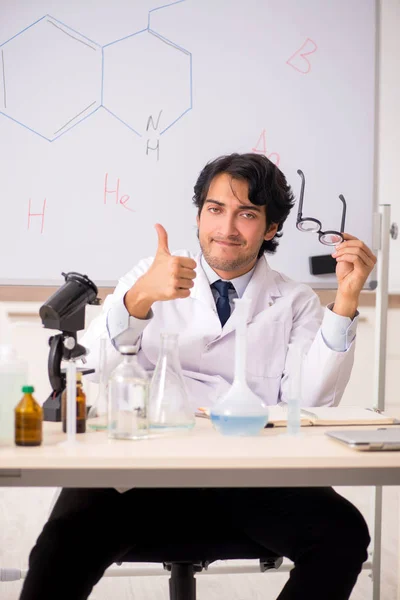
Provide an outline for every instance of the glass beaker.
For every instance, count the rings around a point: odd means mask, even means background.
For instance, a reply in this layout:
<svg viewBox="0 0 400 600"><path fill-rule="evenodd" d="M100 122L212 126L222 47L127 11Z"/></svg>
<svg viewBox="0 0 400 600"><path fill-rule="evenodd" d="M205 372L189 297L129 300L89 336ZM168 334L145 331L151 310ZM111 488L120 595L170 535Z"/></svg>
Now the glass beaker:
<svg viewBox="0 0 400 600"><path fill-rule="evenodd" d="M107 420L108 390L107 367L106 353L107 351L107 337L103 335L100 339L99 356L99 381L97 395L88 413L88 425L90 429L97 430L103 430L107 429ZM98 417L98 420L94 422L89 421Z"/></svg>
<svg viewBox="0 0 400 600"><path fill-rule="evenodd" d="M161 345L157 363L150 385L149 410L149 428L166 431L170 430L189 429L193 427L195 423L194 410L191 409L179 359L178 346L178 334L163 333L160 337Z"/></svg>
<svg viewBox="0 0 400 600"><path fill-rule="evenodd" d="M149 383L147 373L137 361L136 350L135 346L120 346L119 351L123 357L122 361L115 369L109 378L109 405L108 432L109 438L126 439L140 439L148 436L148 423L147 414L148 392Z"/></svg>
<svg viewBox="0 0 400 600"><path fill-rule="evenodd" d="M225 395L221 397L211 409L210 414L211 420L215 428L224 435L256 435L264 428L268 421L269 413L268 408L261 398L252 392L246 381L246 363L247 341L246 332L247 322L250 306L250 299L234 299L236 324L235 355L235 371L233 384Z"/></svg>

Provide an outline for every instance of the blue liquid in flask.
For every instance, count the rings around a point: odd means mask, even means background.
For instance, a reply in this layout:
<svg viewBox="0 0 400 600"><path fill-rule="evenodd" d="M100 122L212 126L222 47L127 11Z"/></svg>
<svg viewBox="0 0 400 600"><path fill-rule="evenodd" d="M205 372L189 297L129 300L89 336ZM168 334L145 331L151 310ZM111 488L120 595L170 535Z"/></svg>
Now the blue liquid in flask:
<svg viewBox="0 0 400 600"><path fill-rule="evenodd" d="M240 436L251 436L259 434L262 429L264 428L268 421L268 416L267 414L251 416L238 416L220 415L211 413L210 417L213 425L219 432L225 435Z"/></svg>

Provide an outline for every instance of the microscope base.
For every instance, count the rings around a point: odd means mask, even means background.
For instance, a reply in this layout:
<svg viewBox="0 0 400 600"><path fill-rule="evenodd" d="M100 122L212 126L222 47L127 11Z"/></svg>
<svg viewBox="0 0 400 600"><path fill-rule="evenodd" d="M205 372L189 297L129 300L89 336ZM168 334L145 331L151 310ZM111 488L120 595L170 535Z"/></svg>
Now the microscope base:
<svg viewBox="0 0 400 600"><path fill-rule="evenodd" d="M48 398L43 404L43 420L46 421L57 422L61 422L61 398L62 392L57 392L59 393L52 392Z"/></svg>

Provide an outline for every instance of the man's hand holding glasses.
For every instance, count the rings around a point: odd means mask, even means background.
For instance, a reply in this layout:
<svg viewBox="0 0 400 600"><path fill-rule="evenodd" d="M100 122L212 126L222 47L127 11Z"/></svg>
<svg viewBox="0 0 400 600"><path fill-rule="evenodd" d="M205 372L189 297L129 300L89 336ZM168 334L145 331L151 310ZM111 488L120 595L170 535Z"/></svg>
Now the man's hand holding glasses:
<svg viewBox="0 0 400 600"><path fill-rule="evenodd" d="M342 214L340 230L329 230L323 231L321 222L313 217L303 217L302 211L303 207L305 183L305 177L302 171L297 171L302 180L296 226L300 231L318 233L320 242L325 245L335 247L332 256L337 260L336 271L336 276L338 284L338 289L334 305L332 309L337 314L354 318L358 305L360 293L364 286L377 261L376 257L368 247L359 239L344 232L346 215L346 202L343 196L338 196L342 203Z"/></svg>
<svg viewBox="0 0 400 600"><path fill-rule="evenodd" d="M354 316L358 303L359 295L365 284L377 261L376 257L372 252L362 241L355 237L348 234L344 234L344 241L335 247L335 252L331 255L337 260L336 272L336 276L338 283L338 288L333 311L339 314L345 314L345 316ZM353 315L347 314L353 312Z"/></svg>

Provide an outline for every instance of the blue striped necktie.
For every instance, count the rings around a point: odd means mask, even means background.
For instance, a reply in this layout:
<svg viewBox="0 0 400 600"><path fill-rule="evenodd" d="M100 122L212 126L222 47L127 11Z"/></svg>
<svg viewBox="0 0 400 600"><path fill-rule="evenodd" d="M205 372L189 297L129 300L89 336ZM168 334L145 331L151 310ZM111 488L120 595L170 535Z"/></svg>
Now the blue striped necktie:
<svg viewBox="0 0 400 600"><path fill-rule="evenodd" d="M216 303L216 306L221 325L223 327L231 314L231 310L229 301L229 297L228 293L229 289L234 289L232 283L227 281L218 280L211 285L218 291L219 296Z"/></svg>

